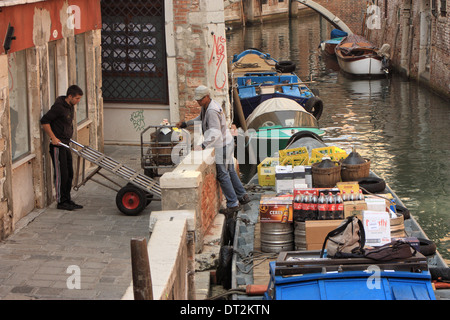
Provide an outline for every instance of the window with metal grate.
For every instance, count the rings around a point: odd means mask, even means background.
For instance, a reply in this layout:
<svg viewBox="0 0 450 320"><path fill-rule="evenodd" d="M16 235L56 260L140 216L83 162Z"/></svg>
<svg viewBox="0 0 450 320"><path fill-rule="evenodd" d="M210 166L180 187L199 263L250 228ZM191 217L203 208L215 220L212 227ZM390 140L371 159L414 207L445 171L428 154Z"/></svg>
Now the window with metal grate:
<svg viewBox="0 0 450 320"><path fill-rule="evenodd" d="M108 102L130 102L168 104L168 95L165 35L164 0L155 0L151 1L141 0L102 0L101 4L103 25L102 30L102 58L103 84L102 88L104 100Z"/></svg>

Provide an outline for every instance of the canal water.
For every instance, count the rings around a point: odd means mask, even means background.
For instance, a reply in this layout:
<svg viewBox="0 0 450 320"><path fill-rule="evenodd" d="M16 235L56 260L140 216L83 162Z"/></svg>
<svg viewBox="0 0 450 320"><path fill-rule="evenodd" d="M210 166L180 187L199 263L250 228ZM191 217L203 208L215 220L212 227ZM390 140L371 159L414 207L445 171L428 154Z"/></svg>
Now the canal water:
<svg viewBox="0 0 450 320"><path fill-rule="evenodd" d="M311 81L310 88L318 89L324 104L324 110L319 122L320 127L326 131L325 143L335 143L350 152L353 146L362 156L371 159L371 168L389 184L415 217L430 239L435 241L442 256L449 262L450 254L450 101L435 94L424 86L395 74L389 78L366 80L351 78L341 73L336 60L322 55L318 47L320 42L327 39L326 23L316 13L306 16L280 22L237 28L227 31L227 52L229 59L235 54L249 48L257 48L278 60L292 60L297 66L296 73L305 81ZM250 170L244 164L243 171Z"/></svg>

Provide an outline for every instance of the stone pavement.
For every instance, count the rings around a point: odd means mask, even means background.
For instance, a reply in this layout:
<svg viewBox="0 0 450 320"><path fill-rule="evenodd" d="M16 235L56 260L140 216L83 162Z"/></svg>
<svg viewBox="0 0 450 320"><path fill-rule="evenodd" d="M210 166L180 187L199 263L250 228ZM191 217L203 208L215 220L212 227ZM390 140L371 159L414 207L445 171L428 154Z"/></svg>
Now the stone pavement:
<svg viewBox="0 0 450 320"><path fill-rule="evenodd" d="M83 299L116 300L121 299L132 281L130 250L130 240L134 237L148 237L150 211L161 211L161 201L153 201L139 216L126 216L117 209L115 202L116 192L90 180L86 185L80 188L78 192L72 191L73 199L84 206L82 210L70 211L57 210L54 203L48 208L36 210L20 221L15 233L0 243L0 299L9 300L39 299L56 300ZM135 146L105 146L105 153L114 159L140 171L140 148ZM122 185L127 183L119 177L107 174ZM104 180L99 175L97 180ZM76 286L79 282L80 288Z"/></svg>

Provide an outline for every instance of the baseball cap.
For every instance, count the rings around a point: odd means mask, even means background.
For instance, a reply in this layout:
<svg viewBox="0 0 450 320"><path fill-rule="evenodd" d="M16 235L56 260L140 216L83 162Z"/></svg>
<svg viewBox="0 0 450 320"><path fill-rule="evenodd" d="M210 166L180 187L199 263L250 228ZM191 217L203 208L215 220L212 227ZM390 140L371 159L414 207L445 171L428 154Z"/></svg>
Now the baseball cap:
<svg viewBox="0 0 450 320"><path fill-rule="evenodd" d="M208 88L206 86L200 85L195 90L194 96L194 100L200 100L204 97L210 93Z"/></svg>

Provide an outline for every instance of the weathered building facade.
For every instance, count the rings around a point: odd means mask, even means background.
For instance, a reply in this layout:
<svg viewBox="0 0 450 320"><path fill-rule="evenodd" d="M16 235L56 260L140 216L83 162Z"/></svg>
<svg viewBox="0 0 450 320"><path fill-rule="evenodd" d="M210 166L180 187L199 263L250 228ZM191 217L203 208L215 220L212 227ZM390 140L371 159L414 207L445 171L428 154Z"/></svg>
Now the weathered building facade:
<svg viewBox="0 0 450 320"><path fill-rule="evenodd" d="M65 94L69 85L78 84L84 90L84 97L76 109L74 124L74 139L97 148L103 147L103 128L101 82L101 28L100 1L84 0L17 0L13 1L5 0L0 3L0 32L3 45L0 49L0 205L0 239L4 239L13 232L18 221L36 208L44 208L53 202L53 178L51 160L48 154L49 141L42 129L39 121L42 115L47 112L57 97Z"/></svg>
<svg viewBox="0 0 450 320"><path fill-rule="evenodd" d="M105 123L112 124L105 127L105 143L137 144L140 140L140 132L149 125L158 125L166 118L172 123L197 116L201 109L193 98L194 89L201 84L208 86L214 99L228 107L228 93L224 5L223 0L175 0L139 1L121 0L117 1L102 1L103 35L102 43L103 51L104 109ZM127 50L123 50L118 44L127 43Z"/></svg>
<svg viewBox="0 0 450 320"><path fill-rule="evenodd" d="M450 97L450 18L448 12L448 1L426 0L415 1L409 0L379 0L374 2L380 9L380 21L378 28L366 29L366 33L369 39L378 44L387 43L391 45L391 59L395 68L407 76L428 85L434 90L445 96Z"/></svg>

